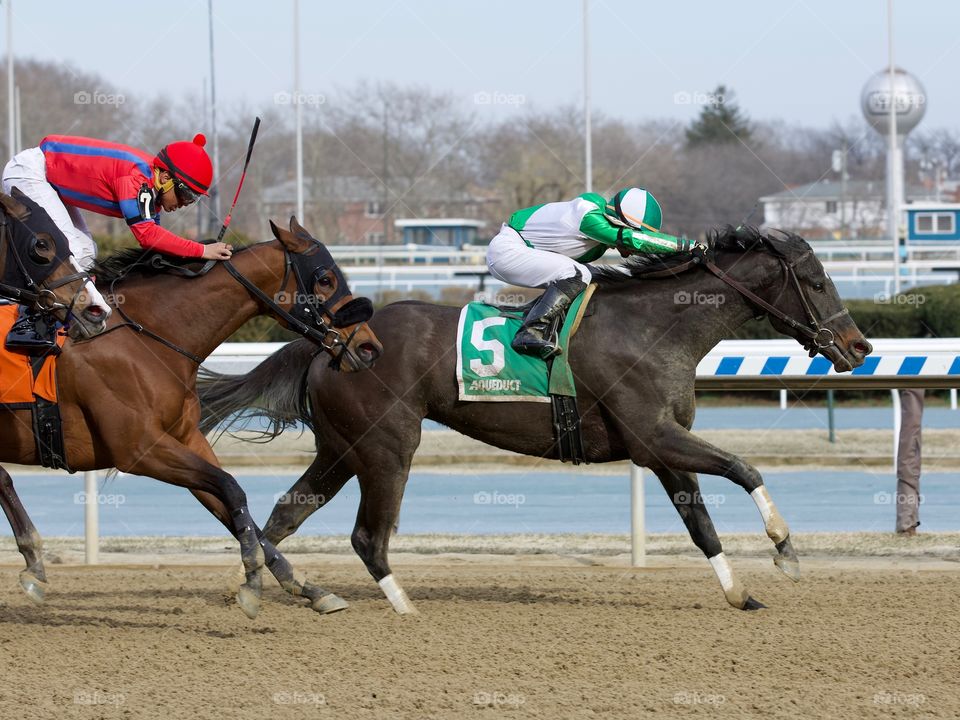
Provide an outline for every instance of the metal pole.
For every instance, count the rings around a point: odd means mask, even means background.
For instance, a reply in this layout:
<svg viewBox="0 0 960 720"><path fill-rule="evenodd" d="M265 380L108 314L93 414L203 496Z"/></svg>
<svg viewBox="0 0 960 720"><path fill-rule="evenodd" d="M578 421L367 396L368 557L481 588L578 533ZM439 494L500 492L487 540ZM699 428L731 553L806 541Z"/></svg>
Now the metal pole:
<svg viewBox="0 0 960 720"><path fill-rule="evenodd" d="M644 473L642 468L631 464L631 566L636 567L646 567L645 536L645 509L644 486Z"/></svg>
<svg viewBox="0 0 960 720"><path fill-rule="evenodd" d="M221 222L220 213L219 181L219 146L216 113L214 43L212 0L208 0L209 40L211 125L213 144L213 159L214 181L209 193L212 216L211 228L219 226Z"/></svg>
<svg viewBox="0 0 960 720"><path fill-rule="evenodd" d="M12 26L12 0L6 0L6 32L7 54L7 83L8 105L8 154L11 158L15 153L15 116L14 61L12 45L13 41Z"/></svg>
<svg viewBox="0 0 960 720"><path fill-rule="evenodd" d="M19 85L15 85L15 139L14 148L16 153L18 153L23 149L22 134L21 105L21 95Z"/></svg>
<svg viewBox="0 0 960 720"><path fill-rule="evenodd" d="M892 389L891 392L894 418L893 419L893 471L896 475L898 467L898 457L899 441L901 430L901 406L899 393L899 389Z"/></svg>
<svg viewBox="0 0 960 720"><path fill-rule="evenodd" d="M592 192L592 137L589 64L589 0L583 0L582 8L583 16L583 75L584 97L584 116L585 136L584 140L585 160L585 186L586 192Z"/></svg>
<svg viewBox="0 0 960 720"><path fill-rule="evenodd" d="M86 471L84 475L85 517L85 564L93 565L98 563L99 540L99 508L97 483L98 471Z"/></svg>
<svg viewBox="0 0 960 720"><path fill-rule="evenodd" d="M835 428L834 405L834 391L827 389L827 396L828 421L829 439L829 443L835 443Z"/></svg>
<svg viewBox="0 0 960 720"><path fill-rule="evenodd" d="M958 410L958 392L956 388L952 388L950 391L950 401L952 410Z"/></svg>
<svg viewBox="0 0 960 720"><path fill-rule="evenodd" d="M296 161L297 217L301 223L306 223L304 212L303 169L302 107L300 68L299 0L294 0L294 86L293 101L295 105L296 129Z"/></svg>
<svg viewBox="0 0 960 720"><path fill-rule="evenodd" d="M788 395L786 389L780 389L780 409L785 411L788 407Z"/></svg>
<svg viewBox="0 0 960 720"><path fill-rule="evenodd" d="M893 28L893 0L887 0L888 16L888 44L890 89L889 108L890 119L888 157L889 155L888 199L890 218L889 223L893 244L894 295L899 295L901 291L900 270L899 217L900 199L899 194L900 174L900 164L897 156L899 151L897 140L897 130Z"/></svg>

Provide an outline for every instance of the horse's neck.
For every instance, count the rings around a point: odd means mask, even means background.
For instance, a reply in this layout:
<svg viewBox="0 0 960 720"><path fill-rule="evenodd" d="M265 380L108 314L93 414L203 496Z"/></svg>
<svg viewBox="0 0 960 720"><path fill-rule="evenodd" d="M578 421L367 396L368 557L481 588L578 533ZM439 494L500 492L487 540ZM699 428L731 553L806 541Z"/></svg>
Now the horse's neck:
<svg viewBox="0 0 960 720"><path fill-rule="evenodd" d="M619 299L616 291L610 298L616 304L623 302L631 306L623 309L628 316L636 317L646 330L656 323L662 342L679 339L683 341L686 356L698 362L723 339L727 338L753 316L754 312L739 293L714 275L704 271L684 273L674 278L651 281L637 280L622 288L628 292ZM641 332L637 337L644 337L646 333ZM672 312L659 312L668 308Z"/></svg>
<svg viewBox="0 0 960 720"><path fill-rule="evenodd" d="M125 296L122 307L132 320L191 353L204 358L248 321L266 309L219 263L209 273L199 278L189 279L165 276L126 288L121 284L116 291L118 296ZM284 255L273 243L265 243L235 256L232 262L238 271L268 296L273 298L279 292L284 266Z"/></svg>

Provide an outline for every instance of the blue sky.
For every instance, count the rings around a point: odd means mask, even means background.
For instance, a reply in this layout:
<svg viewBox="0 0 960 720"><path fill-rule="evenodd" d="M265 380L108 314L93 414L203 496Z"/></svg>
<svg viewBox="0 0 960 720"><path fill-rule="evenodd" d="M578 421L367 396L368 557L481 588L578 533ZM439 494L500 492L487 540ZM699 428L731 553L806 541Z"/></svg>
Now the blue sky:
<svg viewBox="0 0 960 720"><path fill-rule="evenodd" d="M735 89L743 108L753 117L817 126L859 115L859 93L867 77L886 65L886 0L730 0L726 2L591 0L593 108L630 121L662 118L687 121L697 113L697 104L676 103L676 98L693 100L722 82ZM336 2L301 0L302 91L321 95L361 80L417 84L454 93L477 112L504 114L582 102L581 49L581 0L488 0L468 2L432 0L375 0ZM15 54L69 63L100 74L126 94L140 96L200 94L207 74L207 0L167 0L157 3L105 0L98 2L13 0ZM219 104L243 105L253 111L274 106L276 95L292 88L292 1L213 0ZM896 62L920 77L928 93L928 111L921 128L959 126L960 109L956 80L960 66L960 3L947 0L895 0ZM490 105L476 105L477 93L489 93Z"/></svg>

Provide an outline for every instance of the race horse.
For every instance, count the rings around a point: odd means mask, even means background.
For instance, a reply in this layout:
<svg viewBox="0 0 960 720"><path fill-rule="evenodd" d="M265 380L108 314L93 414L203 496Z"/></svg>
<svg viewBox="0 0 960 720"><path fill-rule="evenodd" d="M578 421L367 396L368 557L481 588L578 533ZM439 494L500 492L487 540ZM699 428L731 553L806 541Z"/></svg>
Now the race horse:
<svg viewBox="0 0 960 720"><path fill-rule="evenodd" d="M239 248L228 262L209 262L201 270L192 270L188 263L155 262L159 256L138 249L122 251L94 267L99 287L109 289L108 298L117 310L104 333L88 342L67 342L58 361L58 380L66 463L71 471L113 468L188 488L238 539L246 579L236 595L241 609L252 619L259 611L264 561L287 592L307 598L318 610L328 610L337 597L303 580L269 542L262 540L247 508L246 496L234 478L223 470L198 426L200 415L195 386L198 364L249 319L266 313L303 335L315 355L324 350L335 370L348 373L369 368L383 349L366 323L373 311L367 298L353 298L346 281L327 249L291 218L289 231L270 224L276 239ZM27 566L20 576L22 588L35 600L43 600L46 580L39 536L17 496L10 475L0 467L0 500ZM0 461L31 465L39 463L28 413L4 412L0 414Z"/></svg>
<svg viewBox="0 0 960 720"><path fill-rule="evenodd" d="M10 195L0 192L0 298L21 304L36 312L51 316L66 326L72 339L89 338L103 332L111 312L105 300L92 283L88 274L80 269L70 252L68 240L42 207L14 187Z"/></svg>
<svg viewBox="0 0 960 720"><path fill-rule="evenodd" d="M792 579L799 580L799 563L786 525L754 467L691 433L695 407L694 385L697 363L718 343L750 319L765 316L777 331L797 339L811 353L826 356L838 372L859 367L872 349L843 306L836 289L808 244L799 236L776 231L726 227L712 233L709 253L633 257L617 266L592 269L598 287L568 351L582 417L583 442L588 463L629 460L656 473L697 546L712 564L729 604L744 611L763 607L733 574L701 496L696 472L727 477L752 495L776 551L775 564ZM398 302L378 311L372 325L386 348L375 371L336 378L324 364L313 360L309 344L293 341L246 375L201 377L199 389L205 430L239 414L270 418L272 436L294 421L308 424L316 434L317 458L276 505L263 531L274 545L286 538L355 475L362 493L352 538L353 547L398 612L412 612L414 607L393 575L388 562L388 540L395 529L411 462L421 436L421 422L425 417L499 448L546 458L558 458L549 403L459 402L455 366L459 309L418 302ZM309 403L297 396L305 377ZM713 299L708 303L691 303L690 297Z"/></svg>

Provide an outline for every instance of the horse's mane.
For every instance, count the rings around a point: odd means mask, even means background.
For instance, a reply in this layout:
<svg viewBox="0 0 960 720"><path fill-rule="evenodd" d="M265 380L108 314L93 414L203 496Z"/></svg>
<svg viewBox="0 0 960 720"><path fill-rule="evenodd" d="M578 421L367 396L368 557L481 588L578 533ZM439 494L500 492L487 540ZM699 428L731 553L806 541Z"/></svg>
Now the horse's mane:
<svg viewBox="0 0 960 720"><path fill-rule="evenodd" d="M810 245L799 235L775 229L759 229L753 226L742 226L738 228L727 225L707 232L707 243L714 251L742 253L752 250L761 251L789 259L807 251ZM691 259L691 252L678 253L649 253L635 255L616 265L597 265L591 267L593 279L600 287L642 278L650 273L677 268Z"/></svg>
<svg viewBox="0 0 960 720"><path fill-rule="evenodd" d="M113 282L125 279L146 278L170 273L164 266L155 266L149 259L160 254L154 251L141 248L124 248L96 261L89 272L96 277L97 286L108 286ZM196 270L206 261L201 258L180 258L165 254L161 256L166 264L181 267L189 267L196 264ZM260 243L253 244L233 249L235 255Z"/></svg>

